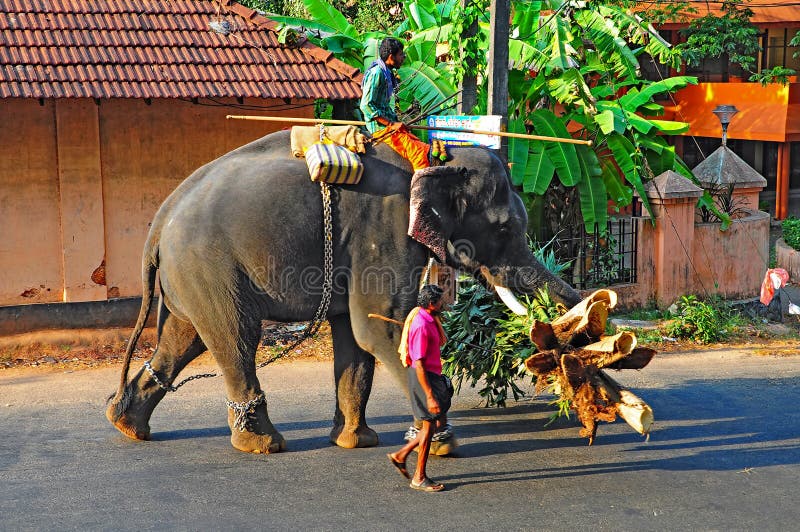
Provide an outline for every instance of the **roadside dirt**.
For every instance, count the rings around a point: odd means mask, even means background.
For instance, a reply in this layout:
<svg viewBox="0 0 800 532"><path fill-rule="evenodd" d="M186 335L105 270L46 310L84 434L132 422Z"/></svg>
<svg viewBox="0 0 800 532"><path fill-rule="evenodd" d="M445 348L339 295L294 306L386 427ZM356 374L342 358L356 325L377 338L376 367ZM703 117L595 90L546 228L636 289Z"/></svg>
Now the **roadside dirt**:
<svg viewBox="0 0 800 532"><path fill-rule="evenodd" d="M86 329L41 331L5 337L0 337L0 371L10 368L48 366L56 368L76 368L105 366L119 364L123 359L132 328L113 329ZM257 364L279 354L297 338L301 337L305 324L265 324L262 340L257 352ZM307 340L280 357L284 360L332 358L332 343L329 326L325 322L315 338ZM155 351L157 340L155 328L148 328L143 331L133 355L133 360L149 360ZM212 362L211 354L205 353L199 358L198 363Z"/></svg>
<svg viewBox="0 0 800 532"><path fill-rule="evenodd" d="M123 359L131 329L79 329L44 331L0 338L0 371L10 368L50 366L55 369L62 368L71 369L87 367L99 367L118 364ZM665 353L690 351L700 349L745 349L762 356L792 356L800 354L800 347L797 336L797 324L769 324L759 328L753 327L744 328L736 338L724 343L702 345L687 340L676 340L665 337L647 339L640 335L643 344ZM257 364L275 356L302 334L305 323L292 324L265 324L261 345L258 350ZM332 342L328 325L324 323L316 338L307 340L280 358L287 360L307 359L312 360L332 359ZM156 332L154 328L148 328L142 333L132 360L146 360L152 357L156 344ZM199 358L198 363L213 363L210 353L206 353Z"/></svg>

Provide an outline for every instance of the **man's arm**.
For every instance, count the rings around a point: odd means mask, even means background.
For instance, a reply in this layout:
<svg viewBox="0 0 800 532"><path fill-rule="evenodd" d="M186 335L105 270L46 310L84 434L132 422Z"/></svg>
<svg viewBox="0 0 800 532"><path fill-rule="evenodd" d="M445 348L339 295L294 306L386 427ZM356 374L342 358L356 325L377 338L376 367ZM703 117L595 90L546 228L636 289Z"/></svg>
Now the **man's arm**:
<svg viewBox="0 0 800 532"><path fill-rule="evenodd" d="M426 396L427 406L428 411L434 416L438 416L440 414L441 410L440 406L433 393L421 360L415 360L413 364L417 377Z"/></svg>
<svg viewBox="0 0 800 532"><path fill-rule="evenodd" d="M441 410L439 404L435 398L422 362L428 342L429 334L425 327L414 327L413 323L408 338L408 352L412 362L412 366L415 370L416 376L426 396L427 408L430 413L435 416L439 414Z"/></svg>
<svg viewBox="0 0 800 532"><path fill-rule="evenodd" d="M382 71L378 68L370 68L364 75L363 91L360 106L363 115L366 122L374 121L380 125L386 127L393 125L398 129L403 123L395 122L389 117L382 115L382 109L388 106L390 102L380 102L381 87L381 83L385 83Z"/></svg>

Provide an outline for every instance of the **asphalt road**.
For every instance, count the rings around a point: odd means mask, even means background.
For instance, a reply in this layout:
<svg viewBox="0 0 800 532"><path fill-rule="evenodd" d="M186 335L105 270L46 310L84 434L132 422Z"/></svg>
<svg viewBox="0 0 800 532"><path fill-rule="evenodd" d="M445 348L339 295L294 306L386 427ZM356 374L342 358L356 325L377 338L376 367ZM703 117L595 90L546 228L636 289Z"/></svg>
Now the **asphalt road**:
<svg viewBox="0 0 800 532"><path fill-rule="evenodd" d="M797 530L800 519L800 357L763 357L743 351L710 351L685 354L661 354L642 372L621 372L614 377L632 388L654 408L657 423L648 443L621 422L601 425L593 448L579 437L575 417L544 427L552 408L544 397L524 401L505 409L480 409L474 390L463 390L450 413L461 444L456 457L432 458L428 474L449 486L442 494L412 492L385 459L385 453L399 445L410 418L406 399L380 367L368 410L369 423L382 437L378 448L342 450L327 442L334 405L331 362L295 362L273 365L261 371L272 418L289 442L289 451L274 455L247 455L230 447L221 380L197 381L166 397L151 421L154 442L134 442L117 433L103 417L104 399L116 386L118 367L68 372L38 368L0 371L0 530L574 530Z"/></svg>

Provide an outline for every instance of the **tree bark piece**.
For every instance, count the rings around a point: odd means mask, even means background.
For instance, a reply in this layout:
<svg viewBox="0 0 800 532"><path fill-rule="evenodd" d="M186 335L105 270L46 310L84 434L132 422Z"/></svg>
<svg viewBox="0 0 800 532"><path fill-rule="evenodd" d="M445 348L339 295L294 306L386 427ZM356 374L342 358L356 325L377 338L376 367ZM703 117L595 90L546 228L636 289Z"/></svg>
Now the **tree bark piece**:
<svg viewBox="0 0 800 532"><path fill-rule="evenodd" d="M603 371L598 371L595 381L595 385L608 397L608 401L615 404L618 415L624 419L638 434L648 435L654 421L654 417L652 409L640 398L627 389L625 389Z"/></svg>
<svg viewBox="0 0 800 532"><path fill-rule="evenodd" d="M603 289L595 292L550 324L534 320L530 330L530 338L539 351L525 360L525 368L537 377L536 392L552 387L561 398L568 401L583 426L579 435L589 438L589 445L593 444L599 421L613 422L619 415L637 432L646 436L650 431L654 418L652 409L639 397L621 386L604 372L603 368L616 369L640 369L646 366L656 353L653 349L637 347L637 340L633 332L625 331L609 336L604 336L609 309L616 305L617 297L615 291Z"/></svg>

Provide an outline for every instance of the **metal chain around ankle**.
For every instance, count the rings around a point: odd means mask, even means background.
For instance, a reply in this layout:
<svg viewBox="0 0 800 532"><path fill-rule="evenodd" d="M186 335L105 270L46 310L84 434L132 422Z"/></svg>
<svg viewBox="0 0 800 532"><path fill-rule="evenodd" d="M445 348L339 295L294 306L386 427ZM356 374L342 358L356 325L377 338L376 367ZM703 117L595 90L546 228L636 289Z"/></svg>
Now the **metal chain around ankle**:
<svg viewBox="0 0 800 532"><path fill-rule="evenodd" d="M324 243L324 270L323 291L321 301L314 318L305 329L302 336L296 341L271 358L258 365L255 370L260 369L286 355L307 339L317 334L326 317L332 297L333 263L333 230L330 186L326 183L320 182L323 209L324 233L323 237ZM174 392L183 385L193 380L219 376L215 373L200 374L188 377L175 386L167 384L160 380L151 366L149 360L143 364L152 378L160 387L168 392Z"/></svg>
<svg viewBox="0 0 800 532"><path fill-rule="evenodd" d="M160 380L151 365L149 361L145 361L144 366L145 370L149 373L151 377L156 383L159 387L169 392L175 392L177 389L177 387L167 384Z"/></svg>
<svg viewBox="0 0 800 532"><path fill-rule="evenodd" d="M255 409L260 405L266 403L266 398L262 390L257 397L247 402L237 403L226 399L226 406L233 411L235 415L233 427L241 432L245 432L247 430L248 420L248 415L255 413Z"/></svg>
<svg viewBox="0 0 800 532"><path fill-rule="evenodd" d="M213 373L205 374L200 374L188 377L175 386L165 383L160 379L151 365L150 361L146 361L143 366L159 387L168 392L176 392L180 387L189 382L196 379L207 378L217 376Z"/></svg>

